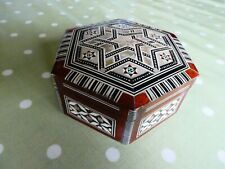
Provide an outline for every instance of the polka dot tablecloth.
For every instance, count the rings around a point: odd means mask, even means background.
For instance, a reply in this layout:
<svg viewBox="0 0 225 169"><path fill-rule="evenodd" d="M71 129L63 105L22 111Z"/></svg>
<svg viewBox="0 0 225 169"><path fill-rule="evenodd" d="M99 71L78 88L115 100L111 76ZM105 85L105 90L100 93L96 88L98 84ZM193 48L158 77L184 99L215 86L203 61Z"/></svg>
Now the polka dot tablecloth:
<svg viewBox="0 0 225 169"><path fill-rule="evenodd" d="M155 1L151 0L124 0L102 1L92 0L79 0L17 1L1 1L0 2L0 128L0 169L113 169L225 169L225 163L225 71L225 1L183 0L178 1L166 0ZM132 144L125 146L83 125L64 115L60 110L50 76L51 69L59 42L66 28L98 22L116 18L124 18L170 31L176 33L193 59L199 69L201 76L196 82L177 114Z"/></svg>

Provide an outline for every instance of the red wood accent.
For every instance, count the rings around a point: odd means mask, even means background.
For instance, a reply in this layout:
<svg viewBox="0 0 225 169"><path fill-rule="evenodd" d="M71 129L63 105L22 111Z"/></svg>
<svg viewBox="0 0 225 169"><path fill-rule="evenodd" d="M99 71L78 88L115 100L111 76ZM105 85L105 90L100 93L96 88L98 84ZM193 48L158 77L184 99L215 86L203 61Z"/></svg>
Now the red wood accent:
<svg viewBox="0 0 225 169"><path fill-rule="evenodd" d="M64 79L69 72L70 70L64 67L64 62L66 61L62 60L58 60L60 61L56 61L56 63L54 65L51 73L55 75L57 75L57 77L61 77L59 78Z"/></svg>
<svg viewBox="0 0 225 169"><path fill-rule="evenodd" d="M193 63L188 63L190 68L191 69L189 69L185 71L192 79L198 76L199 74L197 69Z"/></svg>
<svg viewBox="0 0 225 169"><path fill-rule="evenodd" d="M193 79L199 75L200 74L192 69L189 69L185 71L189 76Z"/></svg>
<svg viewBox="0 0 225 169"><path fill-rule="evenodd" d="M122 93L122 94L118 102L118 104L122 107L130 108L133 109L134 107L134 100L133 96L130 95L126 93Z"/></svg>
<svg viewBox="0 0 225 169"><path fill-rule="evenodd" d="M145 92L143 92L135 96L134 100L135 104L135 106L134 104L135 108L141 107L142 106L146 104L150 101Z"/></svg>
<svg viewBox="0 0 225 169"><path fill-rule="evenodd" d="M120 110L121 116L118 118L117 122L116 133L116 139L121 142L123 137L125 127L127 119L129 109L125 108L121 108Z"/></svg>
<svg viewBox="0 0 225 169"><path fill-rule="evenodd" d="M121 107L125 107L131 110L135 110L134 109L146 104L147 103L150 101L147 96L145 92L143 92L135 96L132 96L126 93L123 93L120 98L118 102Z"/></svg>
<svg viewBox="0 0 225 169"><path fill-rule="evenodd" d="M196 67L193 63L188 63L191 69L195 70L197 73L198 71Z"/></svg>

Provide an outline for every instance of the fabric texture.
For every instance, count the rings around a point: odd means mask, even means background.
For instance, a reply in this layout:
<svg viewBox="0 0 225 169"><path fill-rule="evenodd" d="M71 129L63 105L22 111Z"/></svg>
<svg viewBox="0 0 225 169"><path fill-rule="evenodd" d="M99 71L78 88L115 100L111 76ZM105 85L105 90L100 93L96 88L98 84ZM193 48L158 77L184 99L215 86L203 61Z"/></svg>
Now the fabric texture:
<svg viewBox="0 0 225 169"><path fill-rule="evenodd" d="M0 117L0 169L113 169L197 169L201 168L216 169L221 169L225 167L225 143L224 126L225 65L224 45L225 39L225 1L183 0L179 1L165 0L155 1L149 0L131 1L76 0L72 1L66 0L32 1L9 1L1 0L0 5ZM175 33L183 44L199 70L200 76L186 97L178 113L130 145L123 145L95 131L63 114L60 109L50 75L58 45L66 29L71 27L100 22L117 18L123 18L148 25Z"/></svg>

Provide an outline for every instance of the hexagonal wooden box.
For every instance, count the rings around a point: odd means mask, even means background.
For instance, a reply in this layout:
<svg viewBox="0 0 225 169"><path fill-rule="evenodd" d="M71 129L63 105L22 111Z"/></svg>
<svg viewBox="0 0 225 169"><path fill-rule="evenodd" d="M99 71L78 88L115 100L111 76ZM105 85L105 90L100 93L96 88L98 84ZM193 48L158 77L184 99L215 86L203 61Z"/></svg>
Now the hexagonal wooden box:
<svg viewBox="0 0 225 169"><path fill-rule="evenodd" d="M172 33L129 21L118 19L87 26L68 29L63 37L58 50L52 73L64 113L90 127L124 144L129 144L175 113L178 109L189 89L198 75L198 71L189 56L176 36Z"/></svg>

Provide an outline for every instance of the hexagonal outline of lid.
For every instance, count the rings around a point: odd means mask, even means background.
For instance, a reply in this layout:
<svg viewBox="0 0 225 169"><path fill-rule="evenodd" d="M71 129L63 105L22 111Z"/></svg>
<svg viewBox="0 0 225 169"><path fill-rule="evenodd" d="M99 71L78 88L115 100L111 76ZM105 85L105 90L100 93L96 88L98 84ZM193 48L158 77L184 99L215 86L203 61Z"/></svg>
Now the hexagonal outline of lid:
<svg viewBox="0 0 225 169"><path fill-rule="evenodd" d="M178 72L186 70L190 67L183 55L182 56L183 52L180 51L175 43L171 33L148 26L130 21L125 20L121 19L113 20L96 24L91 25L77 28L73 29L73 32L71 42L68 53L65 60L64 66L69 69L73 71L77 71L82 73L93 78L95 78L120 89L133 95L135 95L149 87L151 85L157 84L158 81L168 78ZM99 28L99 34L95 35L88 39L84 39L84 41L92 40L92 39L100 37L104 35L104 26L107 25L113 28L118 29L129 29L127 28L115 28L114 24L115 25L124 24L131 26L135 29L142 29L146 30L146 29L157 32L161 34L166 35L163 38L167 44L162 50L170 45L174 48L172 52L176 52L178 58L180 63L183 64L173 66L169 71L164 71L164 73L159 73L153 76L156 77L149 76L145 78L138 80L135 84L127 82L120 78L114 76L114 74L110 75L110 71L107 72L106 68L104 66L104 49L97 46L92 45L81 42L83 46L89 47L93 49L96 49L99 53L98 57L100 65L95 65L90 67L91 63L86 65L82 59L79 63L78 57L80 57L80 50L76 50L79 44L78 44L80 40L83 40L82 37L85 31L90 31L96 28ZM122 65L117 62L123 62L127 60L132 61L130 60L136 61L133 59L128 57L120 60L112 65L113 66L117 64L117 66ZM152 55L159 51L160 51L160 47L155 49L151 50ZM152 72L156 72L160 70L153 69ZM151 41L157 41L154 39L150 38ZM143 31L143 33L147 33ZM82 34L82 36L79 35Z"/></svg>

